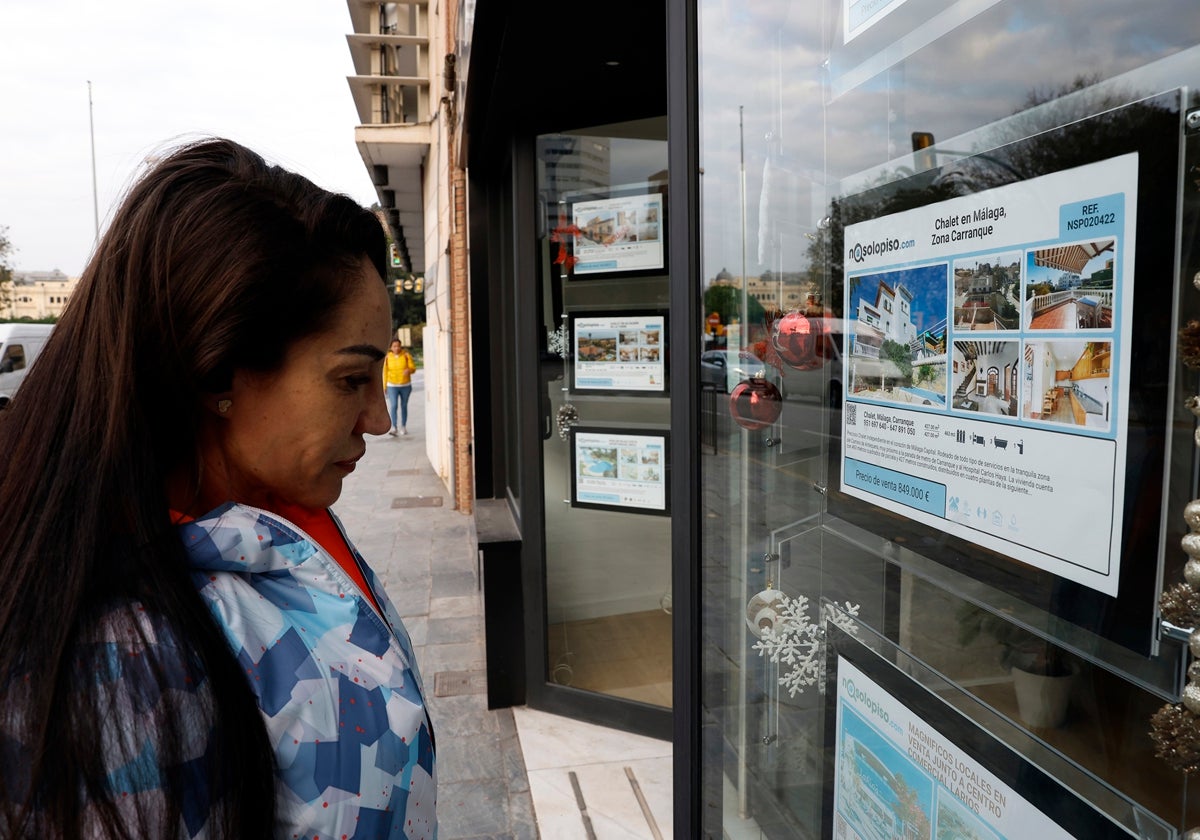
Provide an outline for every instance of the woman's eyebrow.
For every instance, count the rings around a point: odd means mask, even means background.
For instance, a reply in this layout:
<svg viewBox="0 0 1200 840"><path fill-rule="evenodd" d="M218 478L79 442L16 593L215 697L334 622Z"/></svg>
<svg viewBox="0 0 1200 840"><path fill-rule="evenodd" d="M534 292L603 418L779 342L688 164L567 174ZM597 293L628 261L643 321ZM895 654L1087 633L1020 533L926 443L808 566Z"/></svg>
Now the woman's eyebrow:
<svg viewBox="0 0 1200 840"><path fill-rule="evenodd" d="M335 351L336 354L343 355L365 355L369 357L374 361L379 361L385 357L386 352L373 345L365 344L358 344L345 347Z"/></svg>

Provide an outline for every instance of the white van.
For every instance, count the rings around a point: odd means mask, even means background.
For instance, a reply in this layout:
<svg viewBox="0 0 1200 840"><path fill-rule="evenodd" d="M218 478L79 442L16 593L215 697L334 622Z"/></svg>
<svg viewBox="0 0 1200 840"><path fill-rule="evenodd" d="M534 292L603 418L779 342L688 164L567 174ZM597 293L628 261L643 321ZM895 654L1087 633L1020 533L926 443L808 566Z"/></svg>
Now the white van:
<svg viewBox="0 0 1200 840"><path fill-rule="evenodd" d="M43 348L53 328L53 324L0 323L0 410L7 405L32 364Z"/></svg>

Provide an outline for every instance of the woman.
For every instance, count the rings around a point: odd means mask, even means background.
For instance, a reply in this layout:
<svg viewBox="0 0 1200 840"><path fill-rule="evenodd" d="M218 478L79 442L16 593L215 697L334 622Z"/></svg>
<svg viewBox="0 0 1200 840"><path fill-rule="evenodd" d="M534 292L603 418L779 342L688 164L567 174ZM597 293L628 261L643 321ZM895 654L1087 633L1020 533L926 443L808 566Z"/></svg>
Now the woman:
<svg viewBox="0 0 1200 840"><path fill-rule="evenodd" d="M379 377L391 320L383 276L384 236L374 215L227 140L208 140L174 150L135 184L100 243L67 310L15 399L0 420L0 650L0 837L317 837L436 836L433 733L408 637L381 588L328 510L364 449L364 437L389 428Z"/></svg>
<svg viewBox="0 0 1200 840"><path fill-rule="evenodd" d="M412 357L399 339L392 339L388 353L384 361L383 378L391 424L389 434L395 436L398 428L401 435L407 435L407 407L412 388L411 383L411 375L417 369ZM399 401L400 411L399 424L397 420L397 401Z"/></svg>

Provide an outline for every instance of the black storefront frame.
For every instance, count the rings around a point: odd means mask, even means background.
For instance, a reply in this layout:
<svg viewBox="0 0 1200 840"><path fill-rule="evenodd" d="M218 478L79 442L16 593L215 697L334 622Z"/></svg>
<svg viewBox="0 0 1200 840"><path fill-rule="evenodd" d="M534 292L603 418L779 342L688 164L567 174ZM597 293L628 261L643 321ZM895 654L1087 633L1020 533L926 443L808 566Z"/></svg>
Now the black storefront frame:
<svg viewBox="0 0 1200 840"><path fill-rule="evenodd" d="M503 95L507 77L497 72L519 46L507 38L522 29L521 12L511 6L482 31L477 16L475 34L491 46L474 42L465 121L470 142L469 173L472 200L471 255L473 311L472 339L475 368L473 397L476 421L476 456L487 462L476 478L477 497L508 502L520 533L519 559L525 669L524 700L533 708L660 739L670 739L675 725L673 710L550 683L546 671L547 646L542 475L542 447L545 422L541 335L541 298L537 291L538 253L537 248L536 137L559 128L564 118L548 112L533 113L491 104L512 99ZM600 123L644 117L644 113L625 114L611 106L596 116ZM672 482L671 492L689 496L694 488ZM511 370L496 375L506 355L514 361ZM673 547L672 576L677 572L681 548ZM688 382L692 372L685 357L681 381ZM484 69L483 55L490 55L499 67ZM685 306L679 310L688 324L696 318ZM508 219L501 223L478 221L481 215ZM679 527L680 510L671 523L673 539ZM675 620L691 611L677 608ZM507 444L516 426L515 447ZM511 353L505 353L505 342L511 342ZM516 411L501 411L506 404Z"/></svg>
<svg viewBox="0 0 1200 840"><path fill-rule="evenodd" d="M699 277L699 203L698 6L689 0L667 0L668 182L671 187L668 196L669 263L673 268L669 282L670 320L677 325L673 337L670 378L687 386L675 388L671 406L671 432L676 443L671 492L677 501L672 526L673 645L673 821L675 837L699 837L702 749L700 732L702 608L700 600L700 496L701 488L699 416L700 290L694 279Z"/></svg>
<svg viewBox="0 0 1200 840"><path fill-rule="evenodd" d="M507 310L502 300L537 301L535 138L547 126L492 104L504 99L492 62L502 66L507 34L520 27L518 8L504 3L482 4L477 13L464 122L470 141L472 315L476 456L488 462L476 475L476 495L510 503L521 534L519 545L526 659L525 699L532 708L673 741L674 836L699 837L701 769L700 704L700 482L698 361L700 352L700 291L694 280L699 267L698 9L689 0L665 0L665 55L668 137L669 318L674 325L668 377L682 386L673 389L669 418L674 449L669 491L674 498L671 531L673 709L663 709L548 683L545 666L546 619L542 494L541 384L538 306L516 304L506 325L488 323ZM517 409L513 415L498 410L507 402L492 371L504 356L500 342L514 341L509 404ZM496 201L510 199L501 223L479 221ZM506 444L511 423L517 424L516 453ZM486 7L491 9L490 24L481 29Z"/></svg>

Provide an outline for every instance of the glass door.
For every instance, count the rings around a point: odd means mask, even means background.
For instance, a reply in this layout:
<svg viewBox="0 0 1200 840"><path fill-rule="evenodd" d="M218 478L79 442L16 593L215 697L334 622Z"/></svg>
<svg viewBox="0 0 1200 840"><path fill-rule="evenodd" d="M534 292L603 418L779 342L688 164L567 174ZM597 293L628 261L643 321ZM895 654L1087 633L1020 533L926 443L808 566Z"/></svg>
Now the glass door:
<svg viewBox="0 0 1200 840"><path fill-rule="evenodd" d="M666 376L671 327L667 320L668 282L665 241L666 121L662 118L538 135L536 141L538 245L538 305L544 339L539 382L542 418L542 473L544 496L545 678L549 685L661 709L671 707L672 666L670 513L669 476L672 455L669 428L671 384Z"/></svg>

